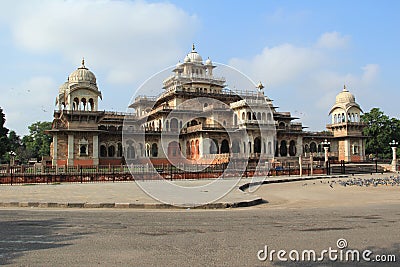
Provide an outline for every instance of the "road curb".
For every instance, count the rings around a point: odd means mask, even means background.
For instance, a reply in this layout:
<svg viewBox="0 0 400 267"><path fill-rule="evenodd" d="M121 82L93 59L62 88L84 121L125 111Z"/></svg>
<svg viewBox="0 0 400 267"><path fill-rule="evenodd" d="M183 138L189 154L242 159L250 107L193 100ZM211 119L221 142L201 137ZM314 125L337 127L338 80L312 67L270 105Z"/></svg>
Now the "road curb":
<svg viewBox="0 0 400 267"><path fill-rule="evenodd" d="M257 198L251 200L235 202L227 202L211 203L200 206L191 205L185 206L177 206L169 204L161 203L93 203L71 202L67 203L45 202L0 202L0 208L65 208L90 209L99 208L112 209L110 208L121 209L189 209L224 209L229 208L248 207L260 204L266 202L261 198Z"/></svg>

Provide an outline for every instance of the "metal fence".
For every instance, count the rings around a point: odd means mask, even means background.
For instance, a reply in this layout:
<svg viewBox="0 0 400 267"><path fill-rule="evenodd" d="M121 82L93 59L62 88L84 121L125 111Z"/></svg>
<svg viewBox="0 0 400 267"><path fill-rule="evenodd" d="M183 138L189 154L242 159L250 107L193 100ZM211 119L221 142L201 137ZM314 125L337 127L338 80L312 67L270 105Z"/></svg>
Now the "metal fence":
<svg viewBox="0 0 400 267"><path fill-rule="evenodd" d="M72 183L105 182L131 181L138 180L157 180L161 179L174 180L183 179L226 178L235 177L272 176L290 175L341 174L372 173L384 172L384 169L376 162L347 162L341 161L340 164L329 163L325 166L317 164L303 164L301 170L298 164L290 163L268 166L262 166L245 162L237 162L228 166L228 163L220 164L196 164L180 165L176 166L172 165L159 165L149 166L147 165L91 166L14 166L4 165L0 166L0 184L19 184L42 183L61 183L68 182Z"/></svg>

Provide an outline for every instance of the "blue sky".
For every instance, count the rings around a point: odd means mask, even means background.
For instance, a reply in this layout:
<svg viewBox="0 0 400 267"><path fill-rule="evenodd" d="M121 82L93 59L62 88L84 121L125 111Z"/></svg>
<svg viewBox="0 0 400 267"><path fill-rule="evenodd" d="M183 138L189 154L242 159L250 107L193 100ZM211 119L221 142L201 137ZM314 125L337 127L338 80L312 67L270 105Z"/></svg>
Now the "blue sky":
<svg viewBox="0 0 400 267"><path fill-rule="evenodd" d="M391 116L398 117L397 100L400 96L397 84L400 40L400 4L396 1L107 1L43 1L2 1L0 13L0 93L0 104L6 115L6 126L21 135L27 134L27 126L36 121L51 120L58 88L80 64L81 58L85 57L87 67L95 73L103 98L99 109L124 111L135 91L149 76L183 59L190 50L193 42L204 59L209 56L213 61L234 66L257 82L261 80L266 86L266 93L282 111L290 111L312 130L323 130L329 121L328 111L345 83L365 112L376 106Z"/></svg>

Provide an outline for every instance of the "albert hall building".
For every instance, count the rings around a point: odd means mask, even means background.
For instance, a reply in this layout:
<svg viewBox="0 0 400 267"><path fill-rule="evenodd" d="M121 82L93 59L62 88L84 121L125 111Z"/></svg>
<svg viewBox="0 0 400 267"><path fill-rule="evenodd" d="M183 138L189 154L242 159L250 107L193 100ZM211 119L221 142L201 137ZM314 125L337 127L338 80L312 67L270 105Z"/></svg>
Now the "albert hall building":
<svg viewBox="0 0 400 267"><path fill-rule="evenodd" d="M173 161L180 161L200 163L224 163L231 159L245 156L250 160L284 163L289 162L298 162L300 156L323 160L323 145L329 143L329 160L358 161L365 160L365 137L362 133L364 125L360 120L362 109L346 87L339 91L331 109L326 111L332 116L324 131L318 132L305 131L303 125L289 112L279 111L265 94L261 83L255 88L240 88L239 92L227 88L225 79L214 75L216 67L209 58L205 61L194 47L176 66L160 86L164 91L158 96L137 96L130 105L128 113L99 110L99 102L102 98L102 93L96 82L96 76L86 66L84 61L59 88L52 126L48 133L52 135L51 154L53 166L114 165L125 164L129 161L140 163L147 159L156 164L167 164Z"/></svg>

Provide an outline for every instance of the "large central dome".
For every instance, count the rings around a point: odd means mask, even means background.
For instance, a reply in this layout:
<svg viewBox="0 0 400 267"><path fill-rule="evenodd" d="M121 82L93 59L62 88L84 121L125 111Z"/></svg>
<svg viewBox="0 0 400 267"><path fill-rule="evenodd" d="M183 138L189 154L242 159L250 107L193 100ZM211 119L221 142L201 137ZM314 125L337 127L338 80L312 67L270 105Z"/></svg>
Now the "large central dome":
<svg viewBox="0 0 400 267"><path fill-rule="evenodd" d="M86 68L84 64L84 60L82 60L82 65L76 70L69 75L68 79L69 83L79 83L84 82L95 85L97 86L96 82L96 78L94 74L89 70Z"/></svg>
<svg viewBox="0 0 400 267"><path fill-rule="evenodd" d="M203 61L202 57L197 52L196 50L195 52L195 47L193 43L192 47L192 51L189 53L187 55L184 60L184 62L191 62L198 63L202 63Z"/></svg>

